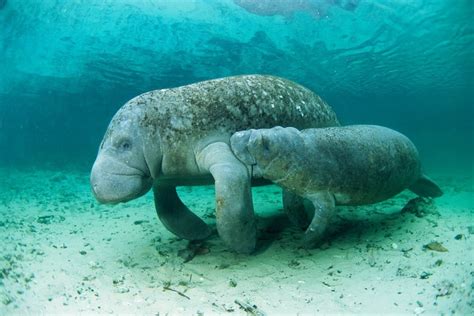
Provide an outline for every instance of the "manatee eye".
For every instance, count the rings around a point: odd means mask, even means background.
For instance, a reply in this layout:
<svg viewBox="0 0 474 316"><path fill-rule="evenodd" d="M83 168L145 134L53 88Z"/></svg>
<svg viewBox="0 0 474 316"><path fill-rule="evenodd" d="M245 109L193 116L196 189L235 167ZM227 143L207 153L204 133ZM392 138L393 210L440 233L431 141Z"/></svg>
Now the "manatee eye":
<svg viewBox="0 0 474 316"><path fill-rule="evenodd" d="M118 148L119 146L119 149L126 151L131 149L132 146L130 141L127 139L125 139L120 142Z"/></svg>

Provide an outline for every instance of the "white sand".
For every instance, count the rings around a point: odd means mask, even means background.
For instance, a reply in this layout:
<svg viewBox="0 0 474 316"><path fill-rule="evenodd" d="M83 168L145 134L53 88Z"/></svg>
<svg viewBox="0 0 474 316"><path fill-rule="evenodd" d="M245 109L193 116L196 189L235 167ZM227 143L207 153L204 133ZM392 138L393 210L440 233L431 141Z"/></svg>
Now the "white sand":
<svg viewBox="0 0 474 316"><path fill-rule="evenodd" d="M90 194L88 174L76 171L20 170L2 169L0 173L0 236L1 240L0 273L0 315L47 314L122 314L175 315L218 314L247 315L235 301L249 303L268 315L332 313L460 314L471 314L474 309L474 254L473 187L472 178L432 176L443 188L445 195L437 200L424 217L400 212L405 203L416 195L407 191L386 202L365 207L341 208L332 230L331 242L318 249L308 251L299 247L303 232L287 224L281 209L279 191L276 187L254 188L255 209L259 216L260 236L260 250L253 256L236 255L227 250L216 235L202 245L202 253L186 263L177 253L188 246L188 242L178 239L164 229L156 216L150 194L132 202L115 206L98 205ZM212 188L199 187L182 189L186 203L209 222L213 222ZM423 246L433 241L441 243L449 252L426 250Z"/></svg>

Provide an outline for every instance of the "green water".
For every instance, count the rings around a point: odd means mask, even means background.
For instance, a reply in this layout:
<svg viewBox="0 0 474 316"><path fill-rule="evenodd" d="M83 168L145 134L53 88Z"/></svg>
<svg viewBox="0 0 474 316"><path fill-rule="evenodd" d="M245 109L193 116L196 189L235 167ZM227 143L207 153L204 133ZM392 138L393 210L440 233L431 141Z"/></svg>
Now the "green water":
<svg viewBox="0 0 474 316"><path fill-rule="evenodd" d="M320 95L332 106L343 123L371 123L383 125L402 131L416 142L427 168L472 174L473 116L473 6L471 1L366 1L350 0L256 1L246 0L179 1L123 0L119 1L3 0L0 11L0 133L1 163L10 165L27 164L67 163L82 164L85 171L89 168L108 122L117 109L129 99L145 91L182 85L202 80L238 74L261 73L286 77L308 87Z"/></svg>

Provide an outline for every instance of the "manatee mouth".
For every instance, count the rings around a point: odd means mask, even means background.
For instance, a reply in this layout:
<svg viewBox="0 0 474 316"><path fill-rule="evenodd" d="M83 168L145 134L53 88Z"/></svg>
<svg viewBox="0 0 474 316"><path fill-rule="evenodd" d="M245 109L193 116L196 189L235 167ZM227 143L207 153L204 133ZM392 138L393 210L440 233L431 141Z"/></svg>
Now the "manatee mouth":
<svg viewBox="0 0 474 316"><path fill-rule="evenodd" d="M151 188L153 181L151 177L140 170L120 162L107 160L99 160L94 163L91 174L90 181L93 194L98 202L106 204L115 204L132 200L141 196L148 192Z"/></svg>
<svg viewBox="0 0 474 316"><path fill-rule="evenodd" d="M98 202L106 204L115 204L132 200L141 196L148 192L151 188L153 182L151 177L146 178L138 175L114 174L108 174L106 180L96 181L92 180L91 183L92 190L95 197Z"/></svg>

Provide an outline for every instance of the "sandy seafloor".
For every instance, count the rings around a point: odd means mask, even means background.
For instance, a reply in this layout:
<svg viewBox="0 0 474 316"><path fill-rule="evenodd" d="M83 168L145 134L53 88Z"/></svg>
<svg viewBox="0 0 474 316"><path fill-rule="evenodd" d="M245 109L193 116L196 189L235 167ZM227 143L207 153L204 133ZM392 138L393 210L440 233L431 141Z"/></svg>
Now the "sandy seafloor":
<svg viewBox="0 0 474 316"><path fill-rule="evenodd" d="M474 309L474 238L472 169L463 176L430 175L443 187L445 195L433 203L418 204L420 209L410 208L410 212L400 212L407 201L416 196L407 190L387 202L361 207L341 207L331 229L329 240L318 249L308 250L301 247L302 232L288 224L281 210L280 191L275 187L254 187L254 198L260 231L259 250L251 256L230 253L216 235L189 251L187 241L178 239L166 230L157 219L150 194L131 202L114 206L97 204L90 193L87 173L71 170L5 169L0 169L0 236L1 242L0 271L0 315L80 314L213 315L260 315L297 315L326 313L472 314ZM182 197L191 208L213 225L213 187L190 187L181 189ZM446 251L429 250L426 245L438 242ZM249 311L245 311L240 305L250 305Z"/></svg>

